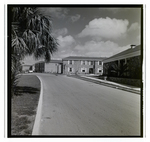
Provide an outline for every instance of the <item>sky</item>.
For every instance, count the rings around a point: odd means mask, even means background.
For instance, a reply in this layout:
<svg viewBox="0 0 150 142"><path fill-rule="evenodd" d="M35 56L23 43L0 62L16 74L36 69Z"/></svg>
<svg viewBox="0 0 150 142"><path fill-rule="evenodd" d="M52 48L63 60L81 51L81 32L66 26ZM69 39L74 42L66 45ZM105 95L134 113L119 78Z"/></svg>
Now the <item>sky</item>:
<svg viewBox="0 0 150 142"><path fill-rule="evenodd" d="M134 7L122 7L124 8L118 7L46 7L42 7L38 10L46 15L50 15L52 20L52 33L58 41L59 45L58 47L58 51L52 55L52 59L61 59L68 56L75 56L98 57L109 57L115 54L130 48L130 44L139 45L141 40L141 32L140 34L141 26L141 9ZM32 56L27 56L24 61L25 64L33 64L39 61L35 60Z"/></svg>

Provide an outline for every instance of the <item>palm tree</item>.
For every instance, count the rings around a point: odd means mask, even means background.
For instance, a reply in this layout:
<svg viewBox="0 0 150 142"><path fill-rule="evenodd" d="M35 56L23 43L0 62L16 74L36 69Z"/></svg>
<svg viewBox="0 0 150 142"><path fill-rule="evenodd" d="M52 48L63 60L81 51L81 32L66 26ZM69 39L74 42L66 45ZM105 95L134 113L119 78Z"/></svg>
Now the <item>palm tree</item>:
<svg viewBox="0 0 150 142"><path fill-rule="evenodd" d="M112 70L111 71L115 73L117 77L118 76L121 77L125 75L126 72L127 74L128 70L128 65L126 64L122 64L118 65L115 63L113 64L112 65Z"/></svg>
<svg viewBox="0 0 150 142"><path fill-rule="evenodd" d="M53 53L57 51L58 44L56 39L52 36L51 32L51 27L52 23L50 17L50 16L43 15L43 14L39 12L38 8L34 7L14 7L10 6L11 12L11 24L12 28L11 33L11 83L11 87L13 91L13 88L16 84L16 76L18 75L19 71L18 65L19 66L20 65L20 61L27 55L32 55L36 58L35 59L43 58L46 60L45 61L49 62Z"/></svg>

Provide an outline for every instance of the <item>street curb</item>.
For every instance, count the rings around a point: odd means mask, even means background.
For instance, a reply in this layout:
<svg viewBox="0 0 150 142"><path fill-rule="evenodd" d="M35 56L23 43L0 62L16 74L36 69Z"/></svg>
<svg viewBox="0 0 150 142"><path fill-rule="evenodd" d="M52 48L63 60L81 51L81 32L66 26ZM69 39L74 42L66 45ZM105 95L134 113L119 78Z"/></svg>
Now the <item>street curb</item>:
<svg viewBox="0 0 150 142"><path fill-rule="evenodd" d="M39 100L37 109L36 114L36 115L33 128L32 133L32 135L39 135L40 123L42 112L42 108L43 94L43 83L41 79L38 75L36 75L39 79L41 83L40 97Z"/></svg>
<svg viewBox="0 0 150 142"><path fill-rule="evenodd" d="M129 87L123 86L125 85L120 85L117 83L113 84L109 82L104 82L100 80L94 79L90 77L80 76L71 76L73 77L87 81L88 81L98 84L110 87L121 90L127 91L133 93L140 94L140 91L139 90L135 90Z"/></svg>

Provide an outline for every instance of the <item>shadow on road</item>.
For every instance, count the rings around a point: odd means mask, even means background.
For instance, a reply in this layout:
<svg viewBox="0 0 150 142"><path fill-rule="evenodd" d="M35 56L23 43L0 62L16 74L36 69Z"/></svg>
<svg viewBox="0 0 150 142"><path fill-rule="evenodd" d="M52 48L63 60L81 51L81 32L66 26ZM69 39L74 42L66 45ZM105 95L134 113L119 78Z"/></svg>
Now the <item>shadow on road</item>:
<svg viewBox="0 0 150 142"><path fill-rule="evenodd" d="M15 94L18 95L22 95L23 93L27 93L34 94L38 92L40 90L38 89L33 87L23 86L16 86L15 89Z"/></svg>

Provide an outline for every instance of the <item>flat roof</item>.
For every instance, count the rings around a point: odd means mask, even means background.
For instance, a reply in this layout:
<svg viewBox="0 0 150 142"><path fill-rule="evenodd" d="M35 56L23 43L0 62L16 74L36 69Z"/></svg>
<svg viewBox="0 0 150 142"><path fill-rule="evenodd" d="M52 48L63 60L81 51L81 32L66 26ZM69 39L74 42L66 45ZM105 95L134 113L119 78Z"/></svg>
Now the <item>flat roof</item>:
<svg viewBox="0 0 150 142"><path fill-rule="evenodd" d="M33 66L31 65L23 64L20 66Z"/></svg>
<svg viewBox="0 0 150 142"><path fill-rule="evenodd" d="M106 59L106 57L91 57L77 56L71 56L61 59L64 60L84 60L95 61L100 60L100 61L104 59Z"/></svg>
<svg viewBox="0 0 150 142"><path fill-rule="evenodd" d="M50 62L40 61L34 64L43 63L62 63L62 60L50 60Z"/></svg>

